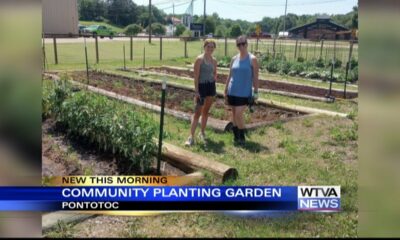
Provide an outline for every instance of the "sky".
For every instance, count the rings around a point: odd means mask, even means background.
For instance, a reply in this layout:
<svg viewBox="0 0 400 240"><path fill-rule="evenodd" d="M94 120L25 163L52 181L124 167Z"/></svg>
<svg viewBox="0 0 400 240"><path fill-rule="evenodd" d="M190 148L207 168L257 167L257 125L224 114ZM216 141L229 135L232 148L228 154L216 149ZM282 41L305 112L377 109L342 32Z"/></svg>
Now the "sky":
<svg viewBox="0 0 400 240"><path fill-rule="evenodd" d="M251 22L260 21L264 17L277 17L284 14L285 8L285 0L206 0L206 11L207 15L211 14L215 12L222 18L239 19L246 20ZM350 12L353 7L357 5L358 0L287 0L288 2L287 13L293 13L298 15L305 14L344 14ZM152 4L163 10L168 14L173 12L172 4L175 3L175 14L184 14L190 3L190 0L152 0ZM196 15L203 15L204 0L194 0L193 9L193 13ZM139 5L149 5L149 0L132 0Z"/></svg>

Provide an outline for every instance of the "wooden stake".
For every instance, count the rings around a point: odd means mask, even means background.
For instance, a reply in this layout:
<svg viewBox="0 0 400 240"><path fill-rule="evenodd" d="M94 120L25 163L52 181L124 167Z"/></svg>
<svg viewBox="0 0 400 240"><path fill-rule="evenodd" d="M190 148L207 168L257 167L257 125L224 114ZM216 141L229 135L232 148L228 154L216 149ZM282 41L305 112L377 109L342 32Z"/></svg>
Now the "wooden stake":
<svg viewBox="0 0 400 240"><path fill-rule="evenodd" d="M99 61L99 54L98 41L98 37L96 34L95 39L95 44L96 58L96 62L98 65Z"/></svg>

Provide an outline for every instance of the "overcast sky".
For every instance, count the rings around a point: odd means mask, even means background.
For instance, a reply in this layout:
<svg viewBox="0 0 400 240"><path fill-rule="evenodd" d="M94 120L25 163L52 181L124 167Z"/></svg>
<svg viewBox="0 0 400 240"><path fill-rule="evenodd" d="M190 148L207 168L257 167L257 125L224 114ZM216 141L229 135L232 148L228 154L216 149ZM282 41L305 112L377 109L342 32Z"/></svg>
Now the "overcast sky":
<svg viewBox="0 0 400 240"><path fill-rule="evenodd" d="M215 12L222 18L239 19L251 21L260 21L264 16L272 17L276 17L284 14L285 8L285 0L206 0L206 8L207 14L211 14ZM337 14L342 14L350 12L354 6L356 6L358 2L357 0L288 0L288 13L303 14L314 14L318 13ZM163 10L167 13L172 13L173 11L172 4L175 3L175 14L181 14L186 12L191 0L152 0L152 4ZM203 13L204 0L194 0L193 9L194 14L202 15ZM139 5L148 5L149 0L132 0Z"/></svg>

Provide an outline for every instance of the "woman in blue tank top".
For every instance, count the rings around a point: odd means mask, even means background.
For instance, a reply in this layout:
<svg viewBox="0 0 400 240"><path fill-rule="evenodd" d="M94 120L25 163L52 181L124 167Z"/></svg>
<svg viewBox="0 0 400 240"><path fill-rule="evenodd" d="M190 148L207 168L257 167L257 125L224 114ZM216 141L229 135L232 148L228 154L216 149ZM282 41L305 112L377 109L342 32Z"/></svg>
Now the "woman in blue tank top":
<svg viewBox="0 0 400 240"><path fill-rule="evenodd" d="M233 57L230 66L230 72L226 82L225 95L226 100L232 109L232 118L234 138L234 142L240 144L245 144L245 137L244 133L245 129L244 116L244 111L246 107L252 99L255 100L258 98L258 88L259 84L258 79L259 66L256 57L247 51L248 44L246 36L241 36L236 39L236 44L240 53ZM251 90L254 86L254 91Z"/></svg>
<svg viewBox="0 0 400 240"><path fill-rule="evenodd" d="M200 116L201 116L201 131L198 137L203 141L205 141L205 126L206 128L209 112L209 111L214 100L214 96L216 95L216 86L217 66L217 62L212 55L216 47L216 42L211 39L206 39L203 46L204 48L204 54L199 55L196 60L194 66L194 75L195 95L194 99L195 103L195 107L194 114L192 118L190 135L185 143L186 146L190 146L194 144L194 139L195 131L197 127Z"/></svg>

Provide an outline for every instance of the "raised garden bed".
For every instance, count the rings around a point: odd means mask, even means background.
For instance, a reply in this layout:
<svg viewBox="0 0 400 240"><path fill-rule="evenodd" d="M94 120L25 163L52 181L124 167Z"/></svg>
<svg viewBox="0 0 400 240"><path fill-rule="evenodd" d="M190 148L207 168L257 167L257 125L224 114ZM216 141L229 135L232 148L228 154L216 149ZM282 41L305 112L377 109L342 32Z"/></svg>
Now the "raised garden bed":
<svg viewBox="0 0 400 240"><path fill-rule="evenodd" d="M265 89L286 92L294 93L303 95L307 95L317 97L324 98L327 94L329 90L328 89L309 86L302 85L298 84L281 82L275 81L270 80L260 79L260 86L259 84L260 89ZM162 66L164 67L154 67L148 68L148 70L180 76L192 78L195 76L192 70L188 70L177 68ZM217 82L220 83L225 84L228 75L219 73L217 76ZM332 89L331 95L337 98L343 98L343 91L339 91L334 89ZM349 91L346 94L348 99L358 98L358 93Z"/></svg>
<svg viewBox="0 0 400 240"><path fill-rule="evenodd" d="M44 76L55 81L55 86L52 91L51 82L45 82L42 104L44 124L43 133L43 152L45 176L64 175L105 175L156 174L155 166L156 162L155 151L151 142L156 142L152 130L152 122L148 115L140 113L124 107L122 102L110 100L103 96L80 90L60 80L58 76L49 74ZM204 176L199 170L207 170L213 173L221 180L236 179L238 174L236 169L221 163L213 161L170 144L164 143L163 147L161 169L163 175L189 175L195 177L192 181L197 181ZM66 153L71 149L84 150L71 160ZM143 168L137 164L142 165L143 161L150 163L150 168ZM90 172L85 171L85 166L90 166ZM92 86L87 86L86 90L91 91ZM140 152L145 149L150 152ZM117 142L113 141L116 135ZM135 167L148 170L139 170ZM99 133L96 129L102 129ZM110 137L110 131L114 131ZM61 146L54 149L53 146ZM120 151L126 148L128 151ZM139 138L143 140L135 141ZM145 144L142 148L140 144ZM102 161L106 159L112 161ZM112 121L107 120L111 117ZM85 159L87 163L81 160Z"/></svg>
<svg viewBox="0 0 400 240"><path fill-rule="evenodd" d="M100 72L90 72L90 81L89 85L111 92L139 100L156 106L160 105L161 84L157 82L150 82L143 80L126 77L118 75ZM270 106L264 102L253 106L254 112L246 111L245 116L246 124L248 128L256 127L280 120L284 121L304 116L306 113ZM168 85L167 92L166 108L175 112L182 113L181 115L186 119L193 113L194 107L194 91L187 87ZM231 108L225 105L223 96L218 95L212 108L210 114L210 123L220 121L223 123L217 125L224 127L230 121L231 113ZM72 72L68 74L74 81L86 83L86 72Z"/></svg>
<svg viewBox="0 0 400 240"><path fill-rule="evenodd" d="M156 174L156 162L155 157L149 172L143 173L129 166L129 161L120 158L109 152L99 151L96 147L92 146L86 142L80 141L76 139L71 139L66 136L65 131L57 127L53 119L47 119L42 124L42 157L43 161L42 168L42 173L43 177L59 176L80 175L129 175ZM173 165L173 162L169 160L161 162L161 174L171 176L183 176L192 173L194 169L185 168L181 169L181 166Z"/></svg>

